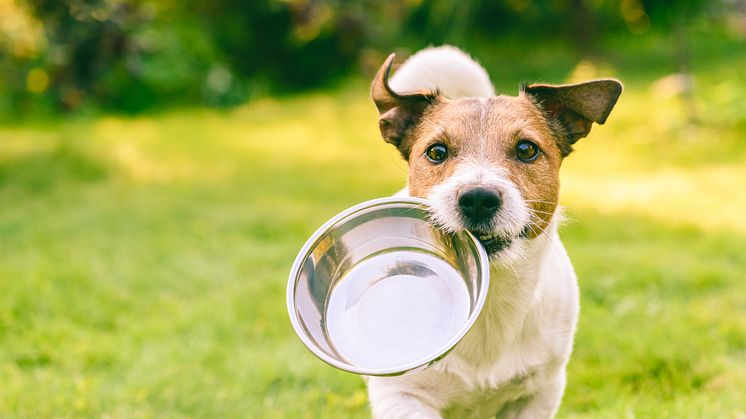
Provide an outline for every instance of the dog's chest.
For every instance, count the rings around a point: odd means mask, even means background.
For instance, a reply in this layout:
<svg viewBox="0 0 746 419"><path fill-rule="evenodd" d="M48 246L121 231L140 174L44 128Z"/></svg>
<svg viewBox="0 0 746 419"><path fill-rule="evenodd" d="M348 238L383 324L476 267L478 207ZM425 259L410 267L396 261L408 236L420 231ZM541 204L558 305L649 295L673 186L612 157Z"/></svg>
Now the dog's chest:
<svg viewBox="0 0 746 419"><path fill-rule="evenodd" d="M460 378L453 381L453 395L443 412L445 417L460 418L475 418L494 417L495 413L508 410L518 404L524 403L535 394L539 383L557 359L560 345L553 335L552 328L540 324L537 307L529 309L527 304L520 308L528 309L501 310L486 306L486 317L480 320L455 350L452 357L447 357L444 361L446 371ZM493 296L493 304L496 300L500 307L510 306L500 297L517 294L505 291L499 296ZM531 300L526 296L521 296L524 301Z"/></svg>
<svg viewBox="0 0 746 419"><path fill-rule="evenodd" d="M496 413L508 410L513 405L524 403L531 398L536 389L535 377L536 373L532 371L524 375L518 376L495 387L477 388L472 389L451 402L442 412L444 418L481 418L494 417Z"/></svg>
<svg viewBox="0 0 746 419"><path fill-rule="evenodd" d="M503 411L518 403L523 403L531 398L536 391L548 368L552 363L552 357L543 349L547 346L540 343L540 334L526 341L515 342L508 348L503 348L495 358L484 358L481 363L473 363L457 356L444 360L450 376L451 396L443 411L444 417L457 418L477 418L494 417L495 413Z"/></svg>

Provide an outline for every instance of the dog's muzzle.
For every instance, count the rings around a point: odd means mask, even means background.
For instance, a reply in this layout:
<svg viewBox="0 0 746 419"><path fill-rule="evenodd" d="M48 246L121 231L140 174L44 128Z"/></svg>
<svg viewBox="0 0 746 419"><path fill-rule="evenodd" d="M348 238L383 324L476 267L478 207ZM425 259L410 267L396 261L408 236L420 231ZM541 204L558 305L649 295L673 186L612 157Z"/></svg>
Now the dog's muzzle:
<svg viewBox="0 0 746 419"><path fill-rule="evenodd" d="M465 192L459 197L458 202L459 208L465 227L477 237L490 255L494 254L510 245L511 238L501 237L493 231L492 226L494 218L502 204L502 198L499 192L485 188L478 187L469 190Z"/></svg>

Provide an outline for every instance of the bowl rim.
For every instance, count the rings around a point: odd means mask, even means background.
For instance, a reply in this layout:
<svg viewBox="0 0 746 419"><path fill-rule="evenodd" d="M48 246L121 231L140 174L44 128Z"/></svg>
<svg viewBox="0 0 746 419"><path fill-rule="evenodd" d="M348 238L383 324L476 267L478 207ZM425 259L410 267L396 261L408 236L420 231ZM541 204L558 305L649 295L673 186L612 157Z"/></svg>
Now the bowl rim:
<svg viewBox="0 0 746 419"><path fill-rule="evenodd" d="M291 323L296 334L301 340L306 348L318 358L335 368L348 372L368 376L385 376L400 375L426 365L430 366L450 352L473 326L480 314L485 303L490 281L490 261L485 249L476 237L465 228L463 231L477 250L478 264L482 274L482 279L474 309L464 325L448 342L433 352L432 356L396 367L390 368L364 369L343 362L331 357L318 347L306 334L303 326L295 309L295 291L298 283L297 279L303 264L312 250L318 242L329 230L342 221L361 211L385 205L398 204L405 206L416 206L427 211L430 205L428 200L415 197L398 197L394 196L369 200L353 206L339 213L320 226L306 241L296 257L289 274L286 296L287 308Z"/></svg>

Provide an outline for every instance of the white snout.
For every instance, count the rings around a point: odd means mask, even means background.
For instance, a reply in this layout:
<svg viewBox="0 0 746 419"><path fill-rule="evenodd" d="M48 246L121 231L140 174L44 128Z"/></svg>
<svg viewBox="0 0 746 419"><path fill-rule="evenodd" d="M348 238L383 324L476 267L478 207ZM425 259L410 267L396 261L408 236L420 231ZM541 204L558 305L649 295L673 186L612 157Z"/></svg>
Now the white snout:
<svg viewBox="0 0 746 419"><path fill-rule="evenodd" d="M467 228L459 203L459 198L463 193L476 188L483 188L494 191L501 197L501 204L492 219L488 231L481 231L477 232L481 240L487 240L496 235L503 238L515 238L519 236L530 220L530 211L518 188L508 178L505 170L495 166L470 162L463 162L452 175L442 183L433 187L427 197L432 205L432 219L443 228L448 231L457 232Z"/></svg>

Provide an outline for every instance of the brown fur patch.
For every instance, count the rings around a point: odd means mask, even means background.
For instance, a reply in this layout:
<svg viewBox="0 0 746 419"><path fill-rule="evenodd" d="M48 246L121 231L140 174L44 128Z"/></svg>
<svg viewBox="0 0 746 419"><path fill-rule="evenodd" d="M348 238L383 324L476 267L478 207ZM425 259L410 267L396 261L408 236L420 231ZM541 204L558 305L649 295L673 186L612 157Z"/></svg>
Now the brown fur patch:
<svg viewBox="0 0 746 419"><path fill-rule="evenodd" d="M410 141L412 145L408 160L410 165L409 182L410 194L425 198L433 187L443 182L454 173L459 164L470 161L477 161L507 170L509 178L518 188L532 211L532 221L535 225L530 237L535 237L547 226L557 205L559 184L558 174L562 159L562 154L554 134L540 109L529 98L499 96L485 99L472 98L462 99L435 104L422 116L420 124L412 130ZM529 139L540 147L542 154L534 162L526 163L516 160L515 146L521 139ZM443 163L433 164L425 155L427 148L434 143L444 143L449 149L448 157Z"/></svg>

